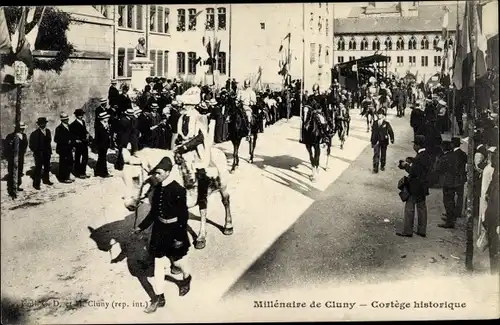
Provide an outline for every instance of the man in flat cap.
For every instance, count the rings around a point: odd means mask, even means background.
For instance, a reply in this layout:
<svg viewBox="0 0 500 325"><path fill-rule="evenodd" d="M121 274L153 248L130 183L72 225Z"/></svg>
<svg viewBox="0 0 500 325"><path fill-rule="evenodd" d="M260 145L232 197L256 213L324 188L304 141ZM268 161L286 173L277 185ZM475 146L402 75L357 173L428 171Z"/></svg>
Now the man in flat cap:
<svg viewBox="0 0 500 325"><path fill-rule="evenodd" d="M68 114L63 112L60 115L61 124L56 127L55 132L54 141L56 144L56 152L59 156L59 173L58 178L60 182L65 183L71 183L74 181L70 177L74 162L73 155L73 149L75 145L75 138L74 134L70 131L69 122L69 118Z"/></svg>
<svg viewBox="0 0 500 325"><path fill-rule="evenodd" d="M50 162L52 151L51 143L52 139L50 130L46 128L47 120L45 117L39 117L37 121L38 128L30 134L29 141L29 147L33 154L35 161L35 167L33 177L33 185L35 189L40 190L40 183L43 178L43 184L50 185L54 185L50 180Z"/></svg>
<svg viewBox="0 0 500 325"><path fill-rule="evenodd" d="M373 162L373 173L378 173L379 167L380 163L380 170L383 171L385 170L387 148L389 144L389 141L394 144L394 133L391 124L386 120L386 116L385 114L386 110L381 108L377 113L378 117L377 121L373 123L372 129L371 140L372 148L374 149Z"/></svg>
<svg viewBox="0 0 500 325"><path fill-rule="evenodd" d="M106 178L111 176L108 171L107 166L107 153L111 143L111 136L109 122L110 115L106 112L101 112L98 117L98 122L95 129L95 143L97 150L98 157L96 165L94 171L94 176Z"/></svg>
<svg viewBox="0 0 500 325"><path fill-rule="evenodd" d="M15 131L11 133L6 136L5 143L4 152L7 159L8 165L8 172L7 189L9 194L12 198L16 198L17 196L14 186L15 177L17 177L17 191L23 191L23 188L21 186L24 167L24 159L25 155L28 145L27 135L25 133L26 125L23 121L17 126L15 127ZM19 144L17 168L17 175L14 175L14 142L17 136L19 140Z"/></svg>
<svg viewBox="0 0 500 325"><path fill-rule="evenodd" d="M74 113L76 119L71 123L69 127L74 136L75 140L75 148L74 171L75 177L82 179L89 178L90 176L86 174L86 169L88 161L88 147L92 140L90 135L87 129L84 119L85 112L81 109L77 109Z"/></svg>
<svg viewBox="0 0 500 325"><path fill-rule="evenodd" d="M146 313L153 313L160 307L165 307L165 299L164 292L166 268L169 260L171 267L180 270L183 277L179 284L179 295L184 297L190 290L190 285L192 277L187 269L186 256L191 245L189 240L187 227L188 219L187 194L185 188L170 176L173 165L173 161L168 157L164 157L151 171L149 181L154 190L150 212L134 231L134 233L139 233L152 226L149 248L149 252L155 259L154 263L155 267L154 273L155 281L155 296L144 311Z"/></svg>
<svg viewBox="0 0 500 325"><path fill-rule="evenodd" d="M400 161L400 167L408 172L408 181L409 199L405 202L404 217L404 223L402 231L398 231L396 234L403 237L412 237L415 212L416 207L418 219L418 225L416 234L422 237L426 237L427 217L426 196L429 195L427 179L432 166L432 159L426 149L426 141L425 136L417 135L413 142L413 147L417 154L410 162L406 161Z"/></svg>

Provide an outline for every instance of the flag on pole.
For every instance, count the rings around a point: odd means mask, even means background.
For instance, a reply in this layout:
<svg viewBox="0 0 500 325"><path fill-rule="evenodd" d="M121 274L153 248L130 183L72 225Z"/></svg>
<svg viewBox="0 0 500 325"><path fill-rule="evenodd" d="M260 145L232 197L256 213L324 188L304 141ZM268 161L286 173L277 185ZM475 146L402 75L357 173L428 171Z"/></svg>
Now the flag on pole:
<svg viewBox="0 0 500 325"><path fill-rule="evenodd" d="M41 15L38 19L36 24L32 29L26 36L26 40L29 42L31 50L33 51L35 46L36 38L37 40L40 25L43 18L43 15L46 7L44 6L42 9ZM27 23L29 23L33 20L36 9L35 8L32 10L30 10L30 15L28 16Z"/></svg>
<svg viewBox="0 0 500 325"><path fill-rule="evenodd" d="M203 13L203 10L199 11L189 20L188 26L192 24L193 22L194 24L194 22L201 13Z"/></svg>
<svg viewBox="0 0 500 325"><path fill-rule="evenodd" d="M473 12L474 16L471 33L474 35L477 43L476 69L475 74L476 72L476 78L480 78L487 74L487 70L486 60L487 52L487 40L482 31L481 26L479 22L479 15L478 11L480 8L476 5L474 0L473 7Z"/></svg>
<svg viewBox="0 0 500 325"><path fill-rule="evenodd" d="M8 27L5 16L4 10L1 6L0 9L0 54L6 54L10 53L12 49L12 45L8 29Z"/></svg>
<svg viewBox="0 0 500 325"><path fill-rule="evenodd" d="M447 37L447 33L449 20L449 10L445 5L444 10L444 14L442 22L442 37L444 41Z"/></svg>

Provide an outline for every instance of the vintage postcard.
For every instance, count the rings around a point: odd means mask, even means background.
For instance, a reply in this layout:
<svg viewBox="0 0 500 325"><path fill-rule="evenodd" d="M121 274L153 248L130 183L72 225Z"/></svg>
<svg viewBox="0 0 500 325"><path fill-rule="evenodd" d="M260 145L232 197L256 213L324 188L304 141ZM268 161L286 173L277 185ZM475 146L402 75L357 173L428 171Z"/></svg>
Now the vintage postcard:
<svg viewBox="0 0 500 325"><path fill-rule="evenodd" d="M430 1L279 3L209 3L0 7L1 241L1 287L2 323L9 324L140 323L185 323L495 319L500 317L498 175L498 1Z"/></svg>

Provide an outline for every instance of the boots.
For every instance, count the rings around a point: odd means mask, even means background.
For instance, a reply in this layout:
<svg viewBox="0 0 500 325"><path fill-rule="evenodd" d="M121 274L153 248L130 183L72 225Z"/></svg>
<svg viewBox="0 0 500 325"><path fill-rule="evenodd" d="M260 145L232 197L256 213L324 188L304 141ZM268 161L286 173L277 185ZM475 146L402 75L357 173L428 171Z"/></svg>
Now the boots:
<svg viewBox="0 0 500 325"><path fill-rule="evenodd" d="M165 306L166 304L164 294L160 294L162 295L156 295L156 297L150 301L150 305L145 308L144 312L149 314L154 312L158 309L156 308L161 308Z"/></svg>
<svg viewBox="0 0 500 325"><path fill-rule="evenodd" d="M190 274L188 277L184 279L179 282L179 296L185 296L190 290L190 285L192 278L192 277Z"/></svg>

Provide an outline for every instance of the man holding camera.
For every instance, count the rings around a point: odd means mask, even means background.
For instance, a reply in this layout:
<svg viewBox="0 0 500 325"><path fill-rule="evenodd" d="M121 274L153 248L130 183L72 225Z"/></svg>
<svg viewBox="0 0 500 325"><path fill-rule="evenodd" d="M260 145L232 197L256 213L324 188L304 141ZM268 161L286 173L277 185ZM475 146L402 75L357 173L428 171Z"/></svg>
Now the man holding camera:
<svg viewBox="0 0 500 325"><path fill-rule="evenodd" d="M421 135L416 135L414 141L414 149L418 154L413 158L408 158L404 161L400 160L399 164L399 168L408 171L407 182L407 187L409 192L409 196L405 203L404 216L404 225L402 231L395 233L399 236L406 237L412 237L414 220L415 208L416 207L418 218L418 229L416 234L422 237L426 237L427 217L426 196L429 195L427 179L432 165L432 158L425 148L426 146L426 141L425 137Z"/></svg>

